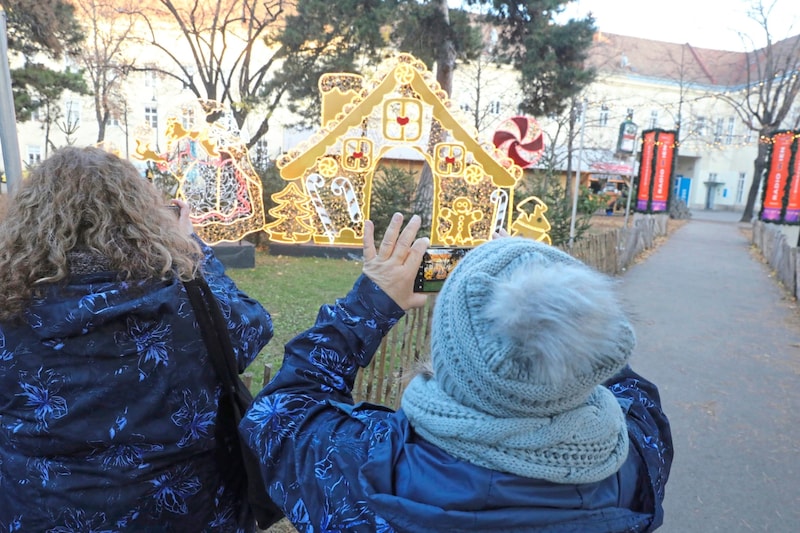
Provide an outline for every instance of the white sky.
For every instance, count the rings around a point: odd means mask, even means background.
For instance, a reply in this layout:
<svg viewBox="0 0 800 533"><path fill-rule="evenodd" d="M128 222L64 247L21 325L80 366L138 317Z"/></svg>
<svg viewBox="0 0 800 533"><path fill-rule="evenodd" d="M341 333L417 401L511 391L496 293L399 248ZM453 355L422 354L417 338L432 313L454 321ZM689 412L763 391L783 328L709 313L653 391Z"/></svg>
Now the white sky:
<svg viewBox="0 0 800 533"><path fill-rule="evenodd" d="M764 46L766 42L763 29L747 16L748 9L756 0L575 0L569 4L564 14L565 18L582 16L591 11L595 18L598 29L605 32L677 43L689 43L695 47L737 51L743 51ZM765 6L771 6L768 25L773 42L800 33L800 0L762 0ZM448 0L451 6L459 6L460 0ZM739 32L749 37L743 42Z"/></svg>
<svg viewBox="0 0 800 533"><path fill-rule="evenodd" d="M591 11L595 17L597 28L605 32L679 43L690 43L695 47L739 51L761 47L766 43L764 30L747 15L748 10L755 0L665 0L661 1L631 0L576 0L569 5L565 16L582 16ZM773 42L800 33L800 2L796 0L763 0L765 7L771 6L768 18L768 26ZM739 32L747 36L744 42Z"/></svg>

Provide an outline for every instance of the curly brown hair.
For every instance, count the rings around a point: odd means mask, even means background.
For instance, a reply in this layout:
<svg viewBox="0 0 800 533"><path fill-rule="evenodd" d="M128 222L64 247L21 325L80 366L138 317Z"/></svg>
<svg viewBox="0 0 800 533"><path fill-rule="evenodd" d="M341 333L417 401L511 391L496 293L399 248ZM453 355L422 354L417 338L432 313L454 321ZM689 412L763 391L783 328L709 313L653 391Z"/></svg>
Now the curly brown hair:
<svg viewBox="0 0 800 533"><path fill-rule="evenodd" d="M175 276L184 281L192 279L197 270L202 254L196 241L180 229L172 213L162 207L165 202L160 192L140 174L131 163L99 148L66 147L58 150L34 168L12 197L8 198L5 213L0 222L0 319L19 317L31 300L45 285L65 281L70 275L68 253L74 250L85 250L108 260L112 269L120 273L121 279L168 279Z"/></svg>

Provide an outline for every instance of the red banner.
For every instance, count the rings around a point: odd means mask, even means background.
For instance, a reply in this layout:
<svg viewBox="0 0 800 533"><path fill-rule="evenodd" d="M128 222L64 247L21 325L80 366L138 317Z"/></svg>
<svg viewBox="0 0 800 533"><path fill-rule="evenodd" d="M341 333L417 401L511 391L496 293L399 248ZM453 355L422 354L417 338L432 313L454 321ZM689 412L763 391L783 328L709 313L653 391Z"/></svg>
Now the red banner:
<svg viewBox="0 0 800 533"><path fill-rule="evenodd" d="M790 177L790 188L786 212L783 220L788 223L796 223L800 222L800 155L797 154L797 146L795 149L794 163Z"/></svg>
<svg viewBox="0 0 800 533"><path fill-rule="evenodd" d="M772 148L769 166L762 203L761 219L767 221L780 222L784 199L786 182L789 177L789 166L791 155L791 149L794 138L794 132L783 132L775 134L772 138Z"/></svg>
<svg viewBox="0 0 800 533"><path fill-rule="evenodd" d="M675 137L675 132L662 131L657 134L657 145L655 171L652 190L650 211L655 212L667 212L674 153Z"/></svg>
<svg viewBox="0 0 800 533"><path fill-rule="evenodd" d="M639 171L637 200L636 209L639 211L647 211L650 195L650 185L653 171L653 167L654 154L656 146L656 131L643 132L642 152Z"/></svg>

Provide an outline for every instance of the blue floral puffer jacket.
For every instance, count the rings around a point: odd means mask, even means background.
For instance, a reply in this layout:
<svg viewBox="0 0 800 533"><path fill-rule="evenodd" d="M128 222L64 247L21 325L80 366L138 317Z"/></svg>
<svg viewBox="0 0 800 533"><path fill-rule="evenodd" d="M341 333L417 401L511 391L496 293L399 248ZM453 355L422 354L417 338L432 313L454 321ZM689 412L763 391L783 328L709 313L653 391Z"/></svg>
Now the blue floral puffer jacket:
<svg viewBox="0 0 800 533"><path fill-rule="evenodd" d="M654 531L663 521L662 503L673 454L669 423L662 411L656 386L627 368L606 383L626 414L631 445L627 461L616 474L598 483L575 485L557 484L490 470L456 459L419 437L402 411L395 412L385 407L363 403L354 406L351 391L359 367L368 364L385 334L404 313L376 284L362 276L349 294L334 305L321 307L315 326L286 344L283 366L272 382L259 394L240 426L240 432L262 461L262 473L270 495L300 532L396 532L419 533L456 532L567 532L582 533Z"/></svg>
<svg viewBox="0 0 800 533"><path fill-rule="evenodd" d="M74 275L66 286L52 286L43 298L35 300L22 321L0 323L0 531L51 533L135 531L149 532L254 531L254 521L242 509L225 483L215 455L215 430L219 385L182 283L174 281L117 282L113 273ZM241 372L272 337L272 320L261 304L241 293L205 244L202 270L228 321Z"/></svg>

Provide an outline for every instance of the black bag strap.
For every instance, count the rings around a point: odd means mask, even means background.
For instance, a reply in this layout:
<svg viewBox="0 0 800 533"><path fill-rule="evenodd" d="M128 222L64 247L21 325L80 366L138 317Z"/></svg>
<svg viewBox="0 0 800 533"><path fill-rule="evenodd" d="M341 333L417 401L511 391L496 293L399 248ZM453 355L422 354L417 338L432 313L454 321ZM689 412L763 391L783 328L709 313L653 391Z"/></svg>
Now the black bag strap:
<svg viewBox="0 0 800 533"><path fill-rule="evenodd" d="M222 395L227 396L234 415L234 431L243 417L246 406L243 402L250 403L253 397L239 378L238 367L228 330L228 326L217 300L204 278L199 275L195 279L183 283L192 306L212 364L223 388ZM237 434L235 436L240 451L246 476L247 500L259 526L263 531L283 517L283 513L271 500L261 482L260 466L257 459Z"/></svg>
<svg viewBox="0 0 800 533"><path fill-rule="evenodd" d="M204 278L199 276L194 279L184 283L190 302L193 308L213 366L223 387L223 393L234 399L237 389L238 367L225 320L218 303L211 290ZM241 417L243 413L236 412L237 418Z"/></svg>

